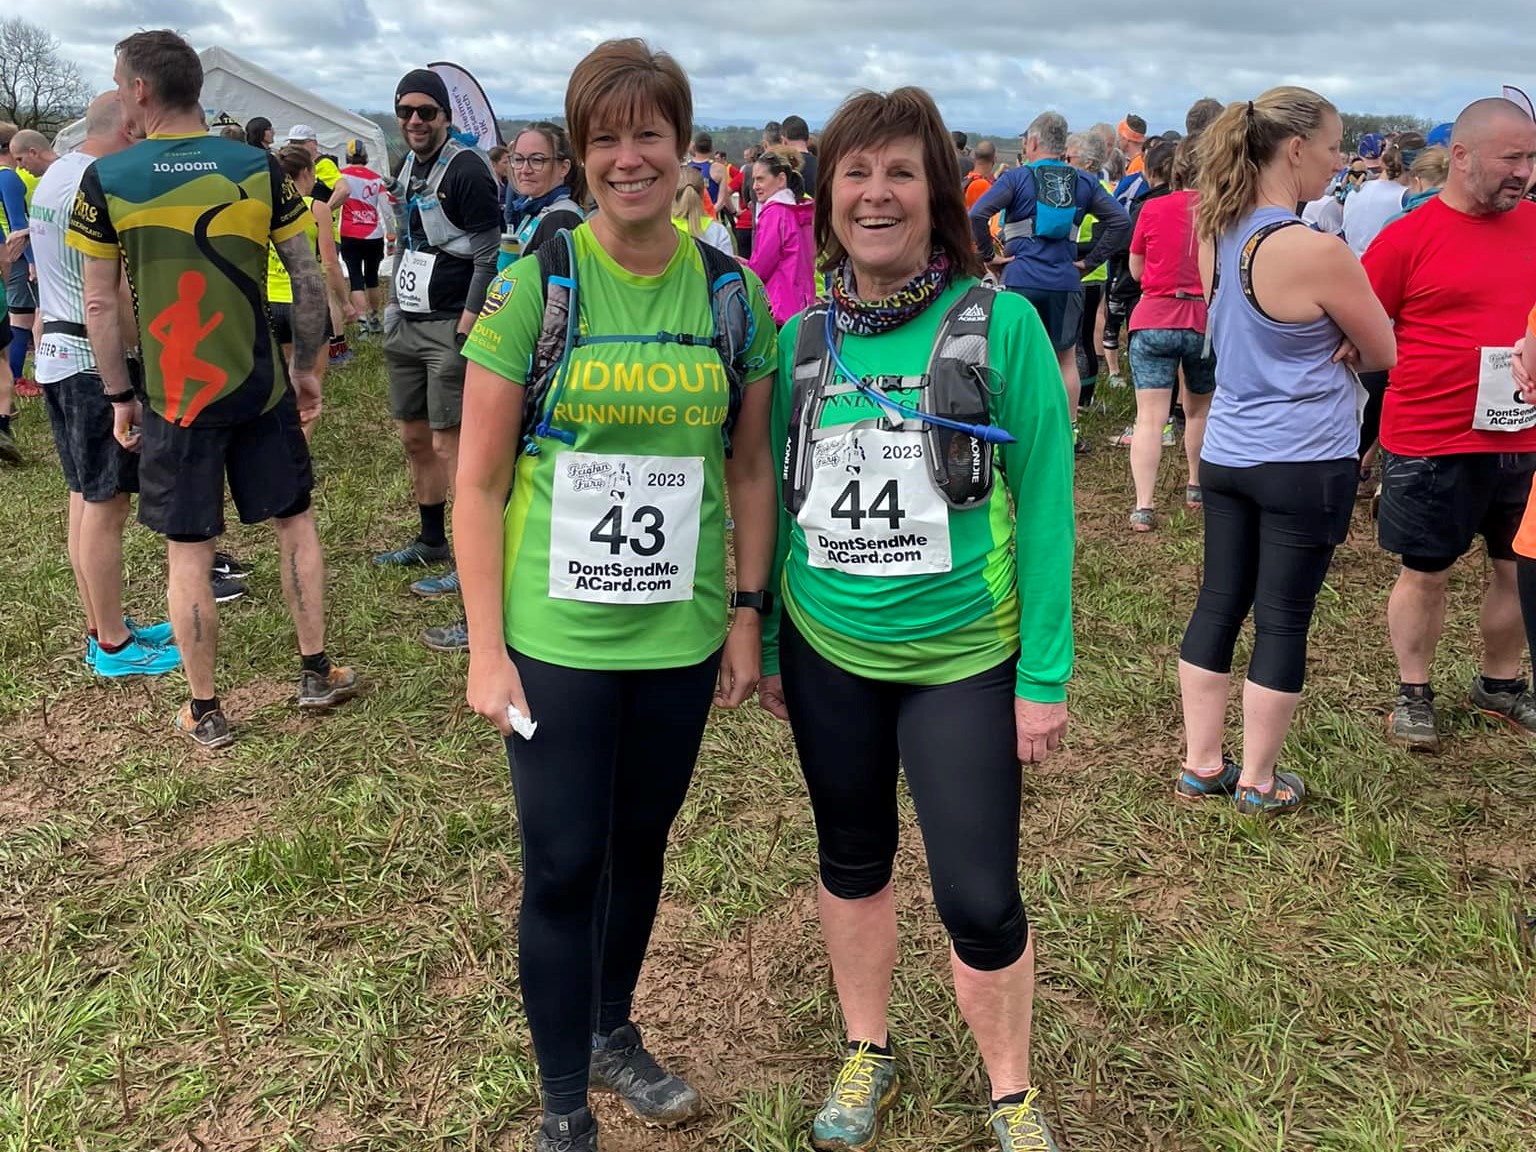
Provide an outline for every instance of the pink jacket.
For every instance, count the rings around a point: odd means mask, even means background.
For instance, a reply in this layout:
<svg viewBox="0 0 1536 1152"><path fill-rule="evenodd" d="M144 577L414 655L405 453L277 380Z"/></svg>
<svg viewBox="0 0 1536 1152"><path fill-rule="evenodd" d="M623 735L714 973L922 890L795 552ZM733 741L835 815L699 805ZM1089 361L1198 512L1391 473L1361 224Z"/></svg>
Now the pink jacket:
<svg viewBox="0 0 1536 1152"><path fill-rule="evenodd" d="M746 263L763 281L770 308L777 324L782 327L789 319L813 302L815 295L813 220L815 207L810 200L795 202L792 192L785 188L763 203L754 231L752 255Z"/></svg>

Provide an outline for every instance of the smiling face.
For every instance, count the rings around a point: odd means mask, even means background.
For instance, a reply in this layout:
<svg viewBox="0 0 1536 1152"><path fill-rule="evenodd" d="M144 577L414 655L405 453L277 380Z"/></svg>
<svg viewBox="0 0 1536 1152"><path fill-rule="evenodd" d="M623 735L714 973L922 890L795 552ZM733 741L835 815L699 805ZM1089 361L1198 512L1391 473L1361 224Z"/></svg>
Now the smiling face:
<svg viewBox="0 0 1536 1152"><path fill-rule="evenodd" d="M850 257L858 283L867 291L871 285L902 284L927 264L933 243L930 191L919 139L905 136L874 147L850 149L840 160L832 176L830 224L834 234Z"/></svg>
<svg viewBox="0 0 1536 1152"><path fill-rule="evenodd" d="M403 138L413 153L422 157L430 157L443 147L446 141L449 127L446 112L428 95L421 93L402 93L397 100L396 112ZM423 114L433 117L429 122L421 118Z"/></svg>
<svg viewBox="0 0 1536 1152"><path fill-rule="evenodd" d="M588 183L599 209L599 216L607 216L615 225L631 227L661 221L669 223L680 158L676 133L658 109L644 109L627 126L608 123L606 117L593 120L584 160Z"/></svg>
<svg viewBox="0 0 1536 1152"><path fill-rule="evenodd" d="M544 195L565 181L571 169L571 160L557 158L555 144L542 132L530 129L519 133L507 158L510 174L519 195L537 198Z"/></svg>

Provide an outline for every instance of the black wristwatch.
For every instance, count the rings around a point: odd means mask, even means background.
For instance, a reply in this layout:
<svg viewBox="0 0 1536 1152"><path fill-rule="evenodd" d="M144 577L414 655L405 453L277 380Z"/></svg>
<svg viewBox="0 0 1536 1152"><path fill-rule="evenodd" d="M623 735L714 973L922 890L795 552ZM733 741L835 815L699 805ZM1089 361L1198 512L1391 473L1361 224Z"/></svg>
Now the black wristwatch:
<svg viewBox="0 0 1536 1152"><path fill-rule="evenodd" d="M454 337L455 347L462 348L466 342L468 337L468 333L460 331L456 331Z"/></svg>
<svg viewBox="0 0 1536 1152"><path fill-rule="evenodd" d="M132 388L119 392L105 395L106 400L112 404L116 404L132 402L136 399L136 395Z"/></svg>
<svg viewBox="0 0 1536 1152"><path fill-rule="evenodd" d="M733 592L730 598L730 608L735 609L747 608L757 610L760 615L765 615L772 610L773 602L772 594L767 591L746 592L742 591Z"/></svg>

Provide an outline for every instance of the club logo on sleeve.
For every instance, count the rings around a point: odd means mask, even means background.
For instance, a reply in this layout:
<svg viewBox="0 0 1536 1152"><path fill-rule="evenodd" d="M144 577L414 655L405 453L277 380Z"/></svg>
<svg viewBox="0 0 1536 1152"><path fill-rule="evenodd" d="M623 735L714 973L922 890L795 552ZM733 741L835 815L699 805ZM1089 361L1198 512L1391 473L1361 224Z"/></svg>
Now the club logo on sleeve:
<svg viewBox="0 0 1536 1152"><path fill-rule="evenodd" d="M480 315L484 317L493 316L502 309L511 298L515 290L516 280L503 271L493 282L488 290Z"/></svg>

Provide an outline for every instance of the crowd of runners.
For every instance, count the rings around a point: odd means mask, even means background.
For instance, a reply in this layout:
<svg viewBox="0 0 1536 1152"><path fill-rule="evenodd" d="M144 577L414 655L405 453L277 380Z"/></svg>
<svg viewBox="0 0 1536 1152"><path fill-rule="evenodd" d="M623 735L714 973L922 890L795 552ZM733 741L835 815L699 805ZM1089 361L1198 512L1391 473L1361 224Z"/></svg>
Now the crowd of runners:
<svg viewBox="0 0 1536 1152"><path fill-rule="evenodd" d="M1303 803L1305 783L1277 762L1302 686L1311 613L1358 496L1375 498L1382 546L1402 559L1386 622L1400 670L1387 736L1415 750L1439 745L1431 671L1452 566L1482 535L1490 564L1473 706L1536 736L1536 703L1521 672L1526 621L1536 635L1536 517L1527 513L1536 458L1536 124L1517 103L1479 99L1434 133L1368 137L1346 158L1337 109L1301 87L1194 104L1182 126L1155 135L1140 115L1076 132L1054 111L1027 124L1015 164L947 127L921 88L851 95L814 139L798 115L771 125L738 166L694 129L689 81L675 60L635 39L601 43L570 74L563 125L535 123L489 154L454 132L445 81L428 68L407 72L394 92L405 157L323 156L312 127L207 123L197 53L174 32L133 34L116 46L115 89L90 103L83 146L59 156L39 134L0 127L11 358L0 366L0 457L18 457L9 427L29 341L70 498L68 546L84 615L87 663L104 678L184 669L191 695L172 723L204 748L234 739L217 692L218 605L241 592L241 565L217 550L228 494L242 523L274 522L299 655L297 706L323 710L356 694L360 676L329 657L308 435L322 415L323 379L354 337L380 340L420 528L376 565L445 568L411 585L423 597L462 597L463 615L425 634L432 649L468 649L468 703L505 735L523 852L518 971L545 1103L533 1145L542 1152L591 1152L599 1143L588 1091L611 1090L649 1124L685 1124L702 1101L644 1047L632 1004L659 900L667 835L687 792L710 708L759 704L791 725L818 831L821 919L848 1045L811 1135L816 1149L871 1150L900 1083L887 1009L899 942L892 885L899 771L911 787L957 994L988 1074L990 1131L1003 1152L1057 1150L1029 1065L1034 946L1018 885L1021 766L1046 759L1068 731L1077 413L1100 387L1135 385L1129 529L1155 531L1158 455L1183 432L1186 504L1204 515L1203 580L1179 660L1187 752L1170 785L1178 797L1273 816ZM140 625L122 604L122 539L134 495L140 522L167 539L169 623ZM1253 615L1240 738L1224 733L1234 644Z"/></svg>

